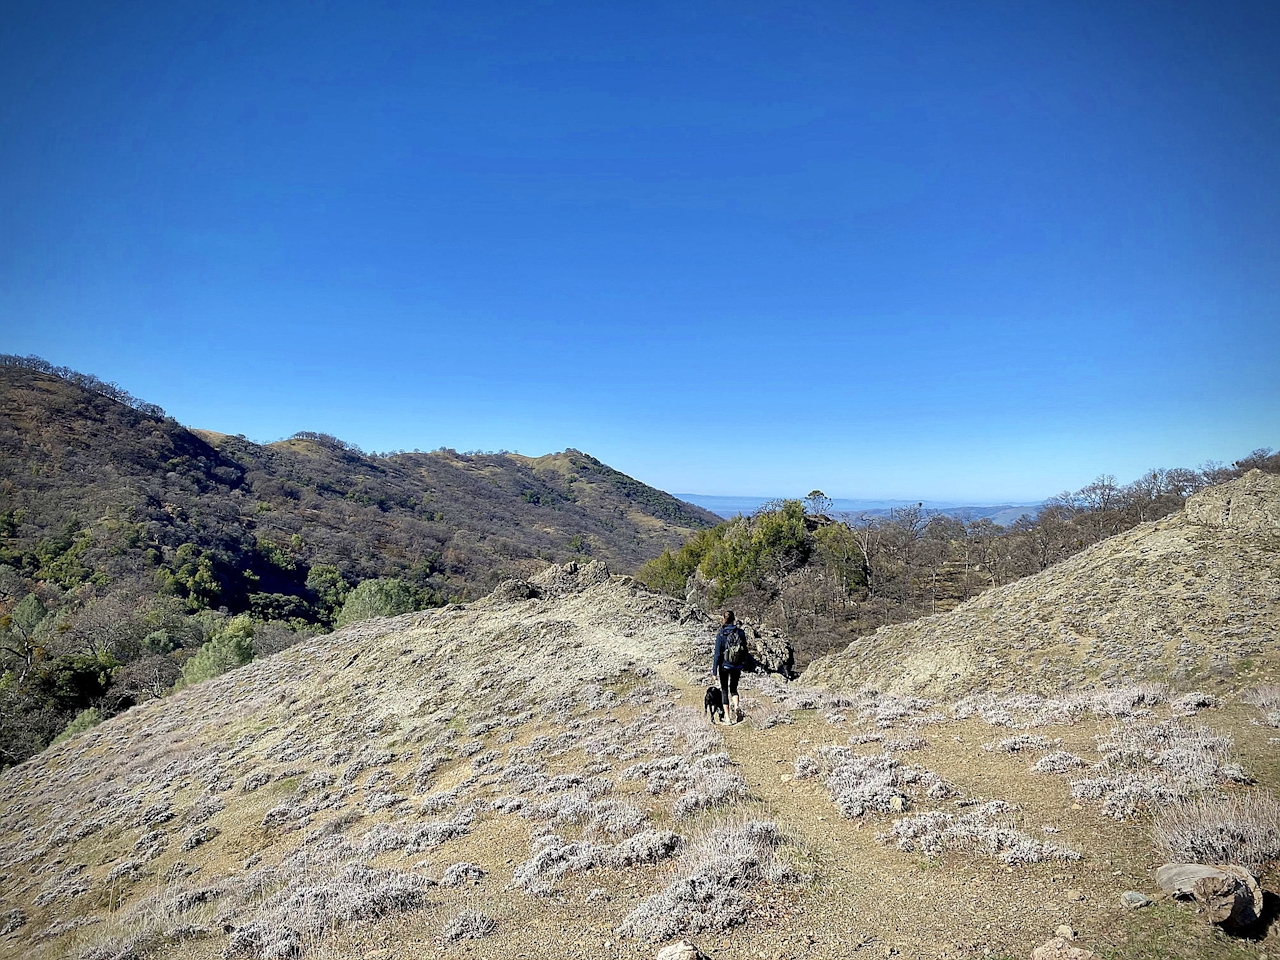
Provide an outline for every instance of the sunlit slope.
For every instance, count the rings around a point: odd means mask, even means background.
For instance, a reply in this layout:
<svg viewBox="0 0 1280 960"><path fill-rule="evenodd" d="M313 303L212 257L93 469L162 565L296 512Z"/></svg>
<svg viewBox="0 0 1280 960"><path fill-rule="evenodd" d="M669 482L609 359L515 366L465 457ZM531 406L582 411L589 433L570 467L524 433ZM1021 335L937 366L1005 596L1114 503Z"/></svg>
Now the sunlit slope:
<svg viewBox="0 0 1280 960"><path fill-rule="evenodd" d="M1138 527L1096 545L1038 574L987 592L949 612L902 625L889 626L809 665L804 681L850 691L866 685L889 691L950 695L972 690L1033 690L1048 692L1089 683L1149 679L1190 687L1274 678L1280 665L1280 477L1255 470L1238 479L1193 495L1182 513Z"/></svg>

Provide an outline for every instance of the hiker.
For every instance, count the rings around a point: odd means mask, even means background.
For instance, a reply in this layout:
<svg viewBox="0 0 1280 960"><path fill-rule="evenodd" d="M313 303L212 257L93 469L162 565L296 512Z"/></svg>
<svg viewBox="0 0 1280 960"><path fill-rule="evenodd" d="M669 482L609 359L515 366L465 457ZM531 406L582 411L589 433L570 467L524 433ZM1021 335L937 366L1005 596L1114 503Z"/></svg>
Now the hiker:
<svg viewBox="0 0 1280 960"><path fill-rule="evenodd" d="M724 614L721 626L716 634L714 651L713 674L718 678L727 724L732 725L740 718L738 688L741 671L751 660L744 631L736 624L734 612L728 609Z"/></svg>

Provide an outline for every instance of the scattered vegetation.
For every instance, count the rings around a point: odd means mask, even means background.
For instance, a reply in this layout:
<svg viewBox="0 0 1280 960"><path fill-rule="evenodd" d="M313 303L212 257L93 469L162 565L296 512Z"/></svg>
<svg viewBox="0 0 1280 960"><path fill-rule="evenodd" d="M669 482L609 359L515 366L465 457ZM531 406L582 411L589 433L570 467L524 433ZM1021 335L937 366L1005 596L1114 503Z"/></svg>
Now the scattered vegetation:
<svg viewBox="0 0 1280 960"><path fill-rule="evenodd" d="M785 841L776 824L765 821L742 821L717 825L695 838L677 863L674 877L663 890L641 902L619 926L619 934L648 942L666 940L685 934L722 931L743 922L747 916L751 891L763 884L785 882L794 876L778 852Z"/></svg>
<svg viewBox="0 0 1280 960"><path fill-rule="evenodd" d="M708 609L728 605L753 619L786 632L793 639L798 667L882 626L947 610L985 590L1037 573L1093 544L1140 524L1178 512L1191 494L1256 468L1280 474L1280 454L1262 448L1228 466L1212 463L1196 468L1155 469L1124 486L1105 475L1079 490L1058 495L1006 528L987 518L966 519L924 509L921 505L891 511L886 515L832 515L831 502L818 490L802 500L773 501L749 517L740 517L692 534L680 548L666 551L643 566L636 575L649 587L679 597L691 596Z"/></svg>
<svg viewBox="0 0 1280 960"><path fill-rule="evenodd" d="M983 803L964 815L933 811L896 819L888 833L879 838L884 842L895 842L899 849L908 852L919 851L933 858L949 851L963 851L987 856L1012 866L1038 863L1047 860L1079 860L1079 852L1034 839L1011 822L1008 817L1018 809L1015 805L1000 800Z"/></svg>

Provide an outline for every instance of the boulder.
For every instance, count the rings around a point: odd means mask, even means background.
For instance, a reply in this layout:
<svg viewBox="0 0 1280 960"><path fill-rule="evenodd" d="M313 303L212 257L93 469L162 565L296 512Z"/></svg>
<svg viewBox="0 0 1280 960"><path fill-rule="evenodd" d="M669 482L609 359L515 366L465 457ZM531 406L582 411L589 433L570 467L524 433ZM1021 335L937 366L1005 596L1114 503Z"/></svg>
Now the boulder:
<svg viewBox="0 0 1280 960"><path fill-rule="evenodd" d="M1263 894L1255 878L1245 869L1236 865L1166 864L1156 870L1156 881L1162 890L1175 898L1193 901L1199 911L1213 923L1228 927L1248 926L1260 919L1263 903Z"/></svg>
<svg viewBox="0 0 1280 960"><path fill-rule="evenodd" d="M1188 499L1184 510L1188 519L1203 526L1231 529L1254 535L1280 535L1280 476L1268 474L1254 468L1236 480L1201 491Z"/></svg>
<svg viewBox="0 0 1280 960"><path fill-rule="evenodd" d="M1130 909L1141 909L1151 905L1153 901L1145 895L1137 891L1130 890L1124 892L1120 898L1122 905Z"/></svg>
<svg viewBox="0 0 1280 960"><path fill-rule="evenodd" d="M538 598L541 594L538 588L527 581L520 579L510 579L501 582L481 603L495 603L521 601Z"/></svg>
<svg viewBox="0 0 1280 960"><path fill-rule="evenodd" d="M583 565L573 561L560 565L552 565L530 578L530 584L539 591L541 596L552 597L582 592L595 585L609 581L611 574L607 566L601 562L593 560Z"/></svg>
<svg viewBox="0 0 1280 960"><path fill-rule="evenodd" d="M741 624L748 637L748 644L756 666L768 672L780 674L788 680L794 679L797 675L794 669L794 652L788 639L776 630L747 623Z"/></svg>
<svg viewBox="0 0 1280 960"><path fill-rule="evenodd" d="M656 956L656 960L710 960L707 956L691 942L686 939L661 949Z"/></svg>
<svg viewBox="0 0 1280 960"><path fill-rule="evenodd" d="M1038 947L1034 948L1031 954L1031 960L1092 960L1095 956L1093 951L1072 945L1065 939L1060 936L1055 938Z"/></svg>

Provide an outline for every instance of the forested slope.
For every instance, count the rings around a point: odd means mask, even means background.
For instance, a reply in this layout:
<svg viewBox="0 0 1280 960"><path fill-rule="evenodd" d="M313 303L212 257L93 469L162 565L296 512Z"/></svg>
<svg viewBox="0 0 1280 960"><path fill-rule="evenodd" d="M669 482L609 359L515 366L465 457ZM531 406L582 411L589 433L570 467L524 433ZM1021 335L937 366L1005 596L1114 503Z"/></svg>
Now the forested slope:
<svg viewBox="0 0 1280 960"><path fill-rule="evenodd" d="M106 715L170 687L186 666L193 680L320 630L365 611L395 613L483 595L504 578L529 575L548 563L587 556L626 572L718 518L645 485L576 450L535 458L509 454L466 455L450 450L374 457L324 434L309 433L262 446L239 436L189 429L110 385L30 359L10 358L0 364L0 659L0 764L37 750L76 713L92 706ZM195 651L212 643L195 669L187 666Z"/></svg>

